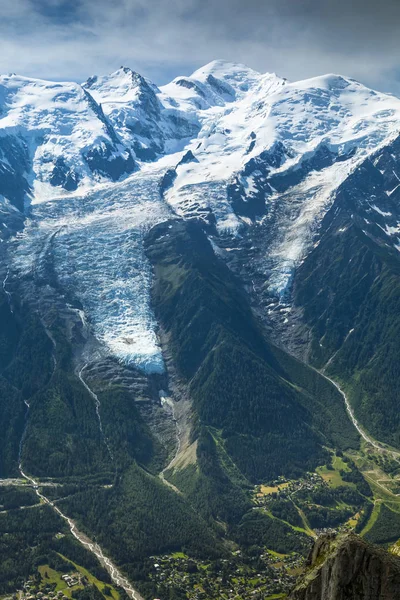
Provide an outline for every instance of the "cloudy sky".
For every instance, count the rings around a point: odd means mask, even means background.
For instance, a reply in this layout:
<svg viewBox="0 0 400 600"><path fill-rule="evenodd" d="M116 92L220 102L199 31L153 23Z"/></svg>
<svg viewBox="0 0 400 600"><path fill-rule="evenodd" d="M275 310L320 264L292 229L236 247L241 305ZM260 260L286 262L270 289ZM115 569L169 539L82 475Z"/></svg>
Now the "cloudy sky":
<svg viewBox="0 0 400 600"><path fill-rule="evenodd" d="M354 77L373 87L400 94L400 0L288 0L0 0L0 73L12 72L41 78L84 80L90 75L110 72L122 65L129 66L161 84L180 74L188 74L200 66L216 58L242 62L262 72L272 71L293 80L329 72L336 72Z"/></svg>

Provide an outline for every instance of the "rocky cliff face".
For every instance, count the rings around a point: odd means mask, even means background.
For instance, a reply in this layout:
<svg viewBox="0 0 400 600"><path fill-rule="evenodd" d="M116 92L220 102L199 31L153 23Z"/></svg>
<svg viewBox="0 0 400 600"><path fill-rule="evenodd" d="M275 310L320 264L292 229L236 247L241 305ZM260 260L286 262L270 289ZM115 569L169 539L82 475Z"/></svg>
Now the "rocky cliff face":
<svg viewBox="0 0 400 600"><path fill-rule="evenodd" d="M289 596L290 600L395 600L400 598L400 559L381 549L369 544L354 534L343 536L327 535L319 538L315 544L308 559L308 566L303 578Z"/></svg>

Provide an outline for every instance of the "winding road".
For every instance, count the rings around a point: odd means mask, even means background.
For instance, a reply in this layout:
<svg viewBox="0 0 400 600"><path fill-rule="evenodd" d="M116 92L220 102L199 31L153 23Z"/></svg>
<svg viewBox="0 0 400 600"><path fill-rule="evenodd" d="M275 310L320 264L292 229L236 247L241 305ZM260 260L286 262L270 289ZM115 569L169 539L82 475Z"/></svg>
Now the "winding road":
<svg viewBox="0 0 400 600"><path fill-rule="evenodd" d="M400 452L390 449L386 447L381 443L372 439L363 429L360 424L356 418L353 410L347 397L345 393L335 381L319 370L318 373L321 375L332 384L333 384L343 397L348 415L354 426L358 432L365 442L371 445L378 450L383 453L389 454L393 458L400 459Z"/></svg>

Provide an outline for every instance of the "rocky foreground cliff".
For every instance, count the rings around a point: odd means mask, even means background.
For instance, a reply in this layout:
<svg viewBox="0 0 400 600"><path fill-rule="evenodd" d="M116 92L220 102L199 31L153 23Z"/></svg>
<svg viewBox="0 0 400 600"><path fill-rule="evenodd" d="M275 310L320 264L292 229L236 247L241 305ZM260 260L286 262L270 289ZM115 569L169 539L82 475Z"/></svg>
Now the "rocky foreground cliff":
<svg viewBox="0 0 400 600"><path fill-rule="evenodd" d="M326 535L319 538L315 544L310 554L305 574L296 587L289 596L290 600L396 600L400 598L400 559L380 548L369 544L359 537L353 534L342 536Z"/></svg>

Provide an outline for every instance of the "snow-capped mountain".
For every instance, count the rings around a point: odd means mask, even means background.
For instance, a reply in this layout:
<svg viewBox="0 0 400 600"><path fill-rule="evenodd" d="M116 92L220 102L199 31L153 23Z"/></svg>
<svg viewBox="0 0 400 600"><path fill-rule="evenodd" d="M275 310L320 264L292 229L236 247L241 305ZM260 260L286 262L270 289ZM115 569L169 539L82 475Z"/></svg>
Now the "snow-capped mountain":
<svg viewBox="0 0 400 600"><path fill-rule="evenodd" d="M102 107L105 114L125 144L131 147L138 159L142 161L153 161L162 154L180 150L187 144L189 140L197 135L200 128L196 112L181 110L177 102L170 98L163 102L163 94L156 86L128 68L122 68L108 76L90 78L83 86Z"/></svg>
<svg viewBox="0 0 400 600"><path fill-rule="evenodd" d="M142 240L149 227L170 217L202 218L218 252L231 263L241 263L242 241L250 235L250 247L254 243L253 264L263 292L282 300L294 271L316 242L319 225L334 201L336 192L353 171L396 139L400 122L400 98L373 91L353 80L335 74L292 83L273 74L260 74L244 66L216 60L186 77L179 77L161 88L126 67L104 77L93 76L85 83L52 83L10 75L0 79L0 195L3 199L3 235L7 234L7 215L26 209L28 216L23 231L11 240L12 251L9 256L10 285L14 277L30 276L51 245L55 273L63 289L70 291L83 308L96 336L114 356L151 372L163 371L163 361L157 340L155 320L149 302L151 275L143 250ZM390 209L374 208L379 222Z"/></svg>
<svg viewBox="0 0 400 600"><path fill-rule="evenodd" d="M41 198L56 194L58 189L62 188L67 191L76 190L78 186L86 185L102 178L116 180L134 170L134 160L129 150L124 146L92 96L77 83L53 83L11 75L0 77L0 124L1 178L10 182L1 193L22 210L25 197Z"/></svg>

